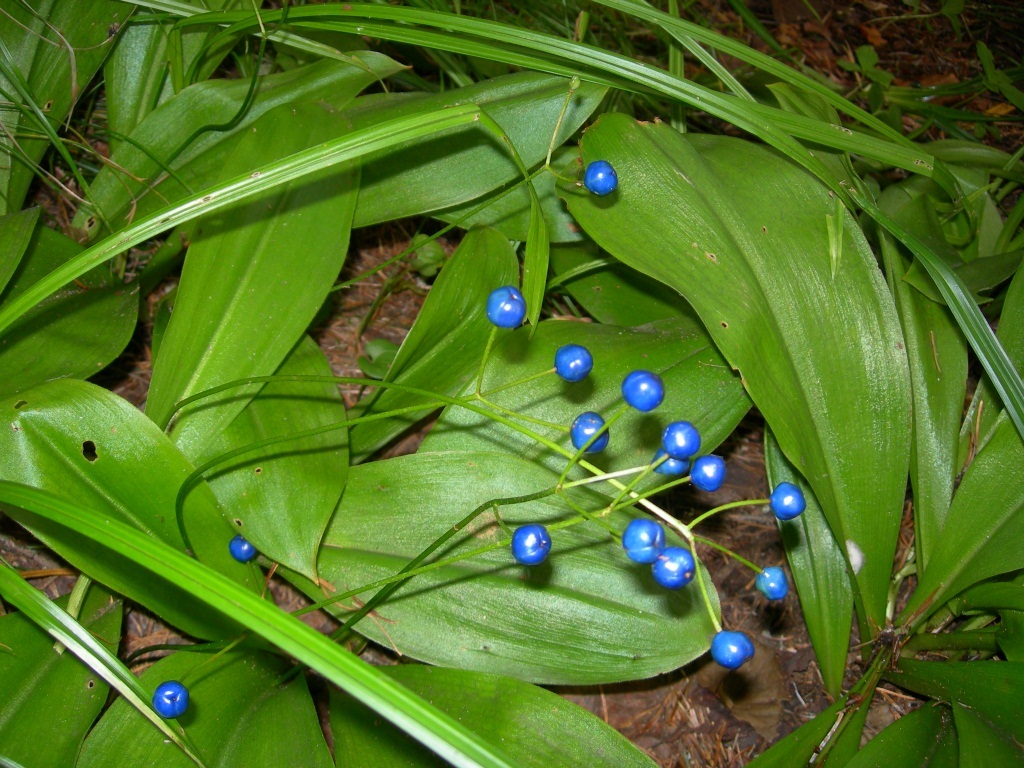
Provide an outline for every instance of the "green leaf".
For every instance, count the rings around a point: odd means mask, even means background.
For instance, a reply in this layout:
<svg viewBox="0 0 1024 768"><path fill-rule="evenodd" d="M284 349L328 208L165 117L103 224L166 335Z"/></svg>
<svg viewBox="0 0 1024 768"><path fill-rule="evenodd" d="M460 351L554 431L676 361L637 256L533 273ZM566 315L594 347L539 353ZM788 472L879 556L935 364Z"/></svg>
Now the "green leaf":
<svg viewBox="0 0 1024 768"><path fill-rule="evenodd" d="M647 678L681 666L706 652L713 629L696 584L673 593L655 585L650 570L625 559L618 542L593 523L552 529L553 549L545 564L534 568L516 565L493 510L486 511L444 547L441 557L465 557L418 575L357 626L359 632L410 657L445 666L503 674L527 681L566 684L588 684ZM326 532L317 569L330 594L351 590L394 574L429 544L484 502L535 493L553 487L558 476L536 463L504 454L477 452L420 453L353 467L340 505ZM530 521L552 525L577 517L565 503L551 496L536 501L501 506L497 513L510 528ZM572 498L596 513L608 500L577 489ZM621 531L630 516L617 512L607 520ZM340 614L353 609L353 602L342 600L331 607ZM466 554L488 544L491 550L465 558ZM315 585L304 584L310 595L323 595ZM358 594L364 602L376 589Z"/></svg>
<svg viewBox="0 0 1024 768"><path fill-rule="evenodd" d="M303 675L297 675L283 685L281 678L290 670L289 662L266 653L255 651L222 654L179 651L157 662L143 674L140 683L150 691L165 680L179 680L189 689L189 709L176 721L185 728L205 763L212 768L252 765L293 765L311 768L329 768L331 761ZM97 768L130 765L193 766L192 760L175 748L123 699L113 703L87 738L75 768Z"/></svg>
<svg viewBox="0 0 1024 768"><path fill-rule="evenodd" d="M454 395L464 390L477 369L493 327L486 319L486 300L490 292L499 286L517 283L518 263L510 244L504 236L492 229L475 229L468 232L460 245L438 277L384 380L448 395ZM421 417L440 406L421 395L382 389L365 398L358 406L360 416L423 404L423 411L358 425L351 430L352 460L361 461L394 437L413 426Z"/></svg>
<svg viewBox="0 0 1024 768"><path fill-rule="evenodd" d="M1019 545L1024 533L1024 475L1019 471L1024 464L1024 442L1012 423L1003 416L992 437L966 471L955 495L941 534L935 544L928 570L921 578L899 620L916 622L939 607L949 598L970 586L989 577L1024 568L1024 553Z"/></svg>
<svg viewBox="0 0 1024 768"><path fill-rule="evenodd" d="M307 102L323 103L339 109L346 105L365 87L400 70L402 66L385 55L364 51L354 55L359 65L324 60L304 67L262 78L256 97L242 119L228 130L205 131L185 145L198 126L228 124L238 111L250 86L247 79L206 81L187 88L152 112L130 135L131 142L124 142L97 176L92 186L93 199L115 228L119 228L126 217L136 221L215 183L241 139L258 119L277 106ZM90 239L99 233L97 222L81 211L72 224ZM272 147L264 146L263 161L243 170L251 171L265 162ZM294 127L301 132L306 129L299 122Z"/></svg>
<svg viewBox="0 0 1024 768"><path fill-rule="evenodd" d="M178 487L193 468L152 422L127 402L104 389L77 380L57 380L0 401L0 409L9 425L0 438L0 480L25 483L91 507L101 520L128 523L149 536L182 551L184 546L175 516L175 498ZM219 615L188 604L178 588L161 581L154 581L116 552L97 548L90 542L42 519L29 520L16 510L5 510L68 562L116 591L134 599L188 633L202 638L237 633L239 627ZM234 534L207 485L199 484L189 495L184 506L184 521L197 557L257 593L263 582L255 566L236 563L227 551L227 543Z"/></svg>
<svg viewBox="0 0 1024 768"><path fill-rule="evenodd" d="M488 744L450 718L296 618L282 611L220 573L119 521L107 519L72 502L68 502L44 491L0 480L0 502L7 508L20 508L23 515L49 521L105 549L115 550L125 558L194 596L202 603L249 627L285 652L341 687L458 767L511 768L510 764Z"/></svg>
<svg viewBox="0 0 1024 768"><path fill-rule="evenodd" d="M0 689L0 754L29 766L72 766L81 743L106 701L108 688L101 678L70 652L57 653L53 638L22 612L0 617L0 677L4 682ZM121 603L96 586L90 588L80 614L81 625L100 639L108 650L115 651L119 641L121 621ZM22 602L5 587L2 591L6 599L16 605ZM64 609L69 598L63 597L55 602Z"/></svg>
<svg viewBox="0 0 1024 768"><path fill-rule="evenodd" d="M954 704L953 711L959 739L959 768L1018 768L1024 760L1024 752L1019 741L1007 737L991 727L983 718L978 716L967 707Z"/></svg>
<svg viewBox="0 0 1024 768"><path fill-rule="evenodd" d="M988 727L1005 738L1016 739L1018 746L1024 742L1024 723L1018 715L1024 708L1024 663L991 661L958 662L915 661L903 658L892 671L885 672L884 677L899 686L908 690L967 708Z"/></svg>
<svg viewBox="0 0 1024 768"><path fill-rule="evenodd" d="M211 471L206 480L228 515L263 555L315 580L318 545L344 487L349 465L346 434L343 428L297 440L235 458ZM345 422L345 409L336 384L272 383L266 384L203 453L202 461L256 441ZM304 336L278 369L280 375L332 376L330 364L312 338Z"/></svg>
<svg viewBox="0 0 1024 768"><path fill-rule="evenodd" d="M800 601L801 608L816 655L826 689L833 698L839 699L846 670L853 610L853 594L844 554L831 532L813 492L783 455L770 429L765 429L765 466L770 485L774 487L783 481L795 484L803 491L807 506L803 514L793 520L777 522Z"/></svg>
<svg viewBox="0 0 1024 768"><path fill-rule="evenodd" d="M848 768L957 768L958 739L956 729L953 725L953 714L945 707L929 705L909 712L872 739L851 761L844 765Z"/></svg>
<svg viewBox="0 0 1024 768"><path fill-rule="evenodd" d="M365 354L357 357L357 363L364 376L380 380L384 379L389 369L393 363L400 348L398 344L384 338L377 338L365 344L364 349Z"/></svg>
<svg viewBox="0 0 1024 768"><path fill-rule="evenodd" d="M59 377L88 377L102 370L122 352L130 340L137 321L138 307L138 288L118 280L107 266L100 266L67 285L37 305L17 321L0 340L0 394L10 394ZM4 305L15 299L52 271L75 258L82 250L81 246L48 227L38 225L23 258L2 296Z"/></svg>
<svg viewBox="0 0 1024 768"><path fill-rule="evenodd" d="M531 335L535 330L540 317L546 287L550 256L550 241L547 224L538 199L534 198L531 203L530 226L525 248L524 262L523 293L527 306L527 318L531 328Z"/></svg>
<svg viewBox="0 0 1024 768"><path fill-rule="evenodd" d="M663 123L642 125L622 115L606 115L583 136L584 163L599 156L615 165L621 183L615 195L598 199L567 184L563 189L570 211L595 241L622 261L679 291L697 311L724 356L740 373L749 395L765 416L785 454L810 483L837 539L844 543L854 577L863 638L884 624L888 584L904 499L910 444L910 382L896 311L856 221L846 212L843 225L843 254L834 278L826 222L836 207L827 190L797 166L763 146L719 136L681 135Z"/></svg>
<svg viewBox="0 0 1024 768"><path fill-rule="evenodd" d="M4 130L0 135L0 215L20 210L29 186L36 172L36 164L50 146L50 139L38 137L60 125L86 89L103 60L109 54L118 26L135 10L130 4L100 0L81 3L58 0L37 0L30 4L5 0L0 5L5 20L0 26L0 41L11 56L0 55L0 90L3 99L16 105L4 107ZM24 103L16 85L2 70L12 66L19 74L36 109L24 111L17 106Z"/></svg>
<svg viewBox="0 0 1024 768"><path fill-rule="evenodd" d="M555 766L613 765L619 768L642 767L653 768L655 762L616 731L589 712L551 692L533 685L497 675L417 665L383 667L383 672L425 698L472 729L489 733L494 740L500 741L510 758L523 768L548 768ZM445 763L347 697L332 690L330 708L337 768L372 766L439 766Z"/></svg>
<svg viewBox="0 0 1024 768"><path fill-rule="evenodd" d="M41 208L35 207L0 216L0 296L5 288L21 261L30 243Z"/></svg>
<svg viewBox="0 0 1024 768"><path fill-rule="evenodd" d="M245 204L201 220L185 262L170 323L164 335L155 365L146 412L162 428L170 421L176 401L230 380L273 373L301 336L323 302L345 259L358 182L358 169L331 168L256 197ZM223 178L232 178L266 161L269 151L278 158L346 133L347 120L320 105L281 106L265 114L252 126L224 168ZM204 447L237 415L257 390L248 387L179 411L170 433L185 455L193 458L204 453Z"/></svg>
<svg viewBox="0 0 1024 768"><path fill-rule="evenodd" d="M910 265L890 236L882 231L880 235L880 249L903 329L910 369L914 411L910 474L914 492L915 544L919 574L926 571L935 544L943 528L953 495L955 481L961 465L956 461L967 378L967 343L948 308L932 300L905 282L904 277ZM912 214L909 203L915 194L913 190L896 185L886 190L879 201L881 207L906 222Z"/></svg>
<svg viewBox="0 0 1024 768"><path fill-rule="evenodd" d="M752 761L747 768L790 768L809 764L819 747L832 731L846 716L845 707L847 703L845 697L835 702L824 711L775 744Z"/></svg>
<svg viewBox="0 0 1024 768"><path fill-rule="evenodd" d="M591 242L577 244L554 246L551 252L552 269L555 274L549 284L563 286L565 291L596 320L601 323L622 326L637 326L671 318L687 317L696 323L697 319L692 309L677 292L616 260L599 252Z"/></svg>
<svg viewBox="0 0 1024 768"><path fill-rule="evenodd" d="M527 328L510 333L492 351L483 376L483 397L507 411L543 421L525 426L573 452L567 431L580 412L591 410L608 416L622 404L621 382L628 373L637 369L651 370L662 377L666 392L664 403L648 414L630 408L610 427L611 443L593 461L609 472L648 464L661 444L662 431L669 422L686 418L697 426L702 436L702 452L711 451L730 434L751 406L736 375L729 368L702 329L689 320L674 319L635 328L553 320L541 322L531 340ZM564 454L488 418L457 406L449 406L425 440L423 451L462 450L500 451L534 461L559 474L567 463ZM582 383L567 383L552 373L513 387L515 383L553 368L556 349L572 342L588 347L594 359L594 370ZM655 475L643 484L649 488L651 479L665 479Z"/></svg>

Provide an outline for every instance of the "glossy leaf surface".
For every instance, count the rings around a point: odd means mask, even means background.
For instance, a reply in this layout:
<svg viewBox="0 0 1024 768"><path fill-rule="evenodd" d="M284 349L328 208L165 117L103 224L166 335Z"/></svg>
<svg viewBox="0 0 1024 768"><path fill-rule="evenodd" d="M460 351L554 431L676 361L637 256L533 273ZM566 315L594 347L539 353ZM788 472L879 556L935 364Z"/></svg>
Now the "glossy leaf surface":
<svg viewBox="0 0 1024 768"><path fill-rule="evenodd" d="M327 768L331 765L330 754L319 728L313 703L301 674L282 684L281 676L290 668L285 660L260 652L233 652L223 655L179 651L151 666L140 680L150 691L165 680L180 680L189 691L189 709L176 721L187 731L204 763L211 768L231 768L249 765L293 765L314 768ZM99 768L129 765L151 765L191 767L195 764L123 700L117 700L103 716L86 741L76 768Z"/></svg>
<svg viewBox="0 0 1024 768"><path fill-rule="evenodd" d="M239 378L272 374L301 336L323 302L346 257L352 215L358 184L358 170L344 166L323 171L253 198L246 203L202 219L183 268L173 314L162 341L147 402L147 414L160 426L168 425L174 404L184 397ZM230 178L256 166L269 150L281 157L348 132L345 118L317 104L273 109L253 125L224 168L223 178ZM230 392L179 411L170 434L186 456L194 457L203 452L203 446L239 413L256 388Z"/></svg>
<svg viewBox="0 0 1024 768"><path fill-rule="evenodd" d="M401 665L384 668L384 672L475 730L488 733L502 744L508 756L523 768L550 768L554 766L612 765L623 768L654 767L653 761L613 729L589 712L551 692L533 685L497 675L418 665ZM405 766L412 768L442 766L444 762L346 696L332 690L330 713L337 768L362 768L366 766Z"/></svg>
<svg viewBox="0 0 1024 768"><path fill-rule="evenodd" d="M790 768L797 765L807 765L823 741L844 715L845 698L834 703L824 711L775 744L752 761L747 768Z"/></svg>
<svg viewBox="0 0 1024 768"><path fill-rule="evenodd" d="M959 741L959 767L964 768L1016 768L1024 762L1024 752L1019 741L1009 738L990 727L984 718L980 717L968 707L954 704L953 710Z"/></svg>
<svg viewBox="0 0 1024 768"><path fill-rule="evenodd" d="M652 370L662 376L666 392L664 402L655 410L644 414L630 407L612 426L609 448L588 458L607 472L648 464L661 444L662 431L670 421L689 420L701 431L701 452L710 452L730 433L751 405L740 383L699 326L687 320L670 320L638 328L550 320L542 322L531 340L527 328L509 334L492 352L484 375L484 396L501 407L552 424L548 426L529 423L523 425L572 452L568 434L571 423L582 411L594 411L609 416L622 404L621 384L626 375L634 369ZM425 440L424 450L468 450L501 451L537 462L559 473L564 468L567 458L529 437L458 406L450 406ZM594 370L582 383L568 383L552 374L497 392L499 388L554 367L555 350L568 343L583 344L594 357Z"/></svg>
<svg viewBox="0 0 1024 768"><path fill-rule="evenodd" d="M530 569L516 564L493 512L487 510L437 554L444 559L490 544L494 549L417 576L357 626L361 633L408 656L436 664L509 675L532 682L586 684L645 678L683 665L706 651L713 628L695 587L672 592L655 585L649 568L628 561L618 542L593 523L552 530L553 550L544 564ZM343 592L394 574L425 547L484 502L539 492L554 485L558 476L535 463L503 454L476 452L420 453L353 467L339 508L328 528L321 551L319 573L333 592ZM576 516L565 503L551 496L537 501L500 507L501 519L512 528L527 522L556 523ZM572 494L587 509L599 512L601 501L587 492ZM607 519L621 531L630 517L618 512ZM333 610L353 609L351 601L344 601ZM374 589L358 596L364 601Z"/></svg>
<svg viewBox="0 0 1024 768"><path fill-rule="evenodd" d="M0 216L0 296L19 264L30 243L41 209L34 207Z"/></svg>
<svg viewBox="0 0 1024 768"><path fill-rule="evenodd" d="M69 652L57 653L51 636L20 612L0 617L0 678L4 681L0 689L0 754L29 768L36 766L71 766L90 726L99 714L107 698L108 687L99 676ZM79 615L81 623L111 650L116 650L121 628L121 604L99 587L91 587ZM68 597L57 600L57 605L66 608Z"/></svg>
<svg viewBox="0 0 1024 768"><path fill-rule="evenodd" d="M801 607L818 661L825 686L831 696L839 698L846 669L853 612L853 595L844 555L835 539L811 490L781 452L770 430L766 430L765 449L765 469L772 488L782 481L797 485L803 492L807 507L801 515L789 521L777 521L780 533L800 601Z"/></svg>
<svg viewBox="0 0 1024 768"><path fill-rule="evenodd" d="M958 739L952 713L946 707L924 706L906 714L868 742L866 746L850 761L844 764L850 768L957 768Z"/></svg>
<svg viewBox="0 0 1024 768"><path fill-rule="evenodd" d="M175 498L178 488L193 468L162 432L134 407L107 390L76 380L58 380L0 401L0 411L8 425L0 438L0 479L31 485L91 508L98 519L122 521L181 551L185 549L175 517ZM95 547L90 541L21 511L9 509L8 514L18 520L74 566L118 592L132 598L190 634L203 637L235 633L238 627L219 615L190 604L174 586L154 580L115 552ZM244 566L231 559L225 544L235 534L206 484L199 484L188 496L184 509L184 521L197 558L253 590L259 590L263 582L254 566Z"/></svg>
<svg viewBox="0 0 1024 768"><path fill-rule="evenodd" d="M238 457L209 471L206 480L231 520L241 524L240 532L264 555L315 580L315 561L320 539L338 501L347 476L349 462L345 429L339 429L320 435L289 441ZM206 446L202 461L256 441L345 422L345 410L336 384L272 382L264 386L218 437ZM331 368L321 349L306 335L276 371L282 375L332 376Z"/></svg>
<svg viewBox="0 0 1024 768"><path fill-rule="evenodd" d="M854 570L863 634L882 624L905 487L910 445L910 382L896 311L856 221L845 211L840 257L831 257L826 223L837 208L827 189L798 167L766 147L724 137L683 135L663 124L641 125L622 115L606 115L583 136L583 163L598 157L611 161L619 176L619 188L610 198L596 198L569 184L564 197L578 222L601 246L626 263L680 291L697 311L725 358L738 369L750 395L771 426L785 454L811 484L836 537L861 555Z"/></svg>
<svg viewBox="0 0 1024 768"><path fill-rule="evenodd" d="M117 279L105 264L63 287L26 313L0 336L0 394L11 394L58 377L89 377L103 369L122 352L130 340L137 321L138 305L138 289ZM48 227L38 225L22 259L0 299L5 304L82 251L82 246Z"/></svg>

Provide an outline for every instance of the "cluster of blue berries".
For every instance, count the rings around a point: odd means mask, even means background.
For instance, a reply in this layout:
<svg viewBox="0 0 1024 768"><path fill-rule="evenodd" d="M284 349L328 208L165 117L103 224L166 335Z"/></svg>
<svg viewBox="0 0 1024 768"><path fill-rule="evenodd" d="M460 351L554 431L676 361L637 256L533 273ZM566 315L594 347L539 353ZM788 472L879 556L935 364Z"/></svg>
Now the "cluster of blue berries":
<svg viewBox="0 0 1024 768"><path fill-rule="evenodd" d="M622 534L622 545L628 557L635 562L650 566L654 581L667 589L680 589L693 581L697 566L693 551L684 547L666 546L665 531L659 523L645 517L630 522ZM712 454L697 456L701 447L701 437L697 428L689 421L674 421L663 430L661 445L652 460L652 471L669 476L690 474L690 482L699 489L709 492L719 491L725 481L726 465L722 458ZM626 375L620 387L625 404L645 413L655 409L664 401L665 389L662 378L652 371L636 370ZM544 562L552 549L552 538L544 525L534 523L520 526L512 533L511 546L514 559L522 565L535 566ZM589 454L602 452L611 442L606 420L597 412L587 411L577 416L569 430L570 441L575 450ZM525 301L516 287L504 286L492 292L487 301L487 316L494 325L503 328L517 328L527 315ZM736 670L754 655L753 642L742 632L719 630L711 643L712 658L723 667ZM554 372L567 382L581 382L593 369L593 356L584 346L569 343L555 352ZM779 483L769 499L771 509L779 520L790 520L804 511L805 502L799 487L789 483ZM788 582L783 569L773 566L760 571L755 580L756 587L768 600L782 600L788 593ZM584 183L595 194L607 194L614 190L617 182L614 171L607 162L598 161L587 167Z"/></svg>

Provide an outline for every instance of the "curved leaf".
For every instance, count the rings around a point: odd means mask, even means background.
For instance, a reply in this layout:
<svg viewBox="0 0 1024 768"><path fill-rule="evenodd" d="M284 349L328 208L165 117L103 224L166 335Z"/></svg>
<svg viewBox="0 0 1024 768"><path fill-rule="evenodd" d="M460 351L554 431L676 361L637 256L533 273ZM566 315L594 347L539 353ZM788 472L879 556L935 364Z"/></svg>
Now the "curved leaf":
<svg viewBox="0 0 1024 768"><path fill-rule="evenodd" d="M157 662L142 675L141 684L151 690L165 680L179 680L189 689L189 709L177 721L190 737L203 761L211 768L227 768L250 765L293 765L305 768L329 768L331 761L303 675L282 684L281 678L291 667L285 660L257 651L218 654L180 651ZM160 734L123 699L116 701L95 726L83 746L76 768L113 768L126 765L153 765L192 768L193 762Z"/></svg>
<svg viewBox="0 0 1024 768"><path fill-rule="evenodd" d="M777 522L805 619L826 689L833 698L839 699L846 670L853 613L853 594L844 554L835 539L811 490L781 452L770 429L765 429L765 466L770 485L774 487L783 481L799 485L808 506L798 518Z"/></svg>
<svg viewBox="0 0 1024 768"><path fill-rule="evenodd" d="M749 393L772 428L786 456L809 481L837 538L853 553L855 581L863 638L884 624L889 579L904 497L910 445L910 377L895 309L856 221L844 210L840 247L830 250L827 222L837 209L827 190L797 166L763 146L719 136L681 135L665 124L639 124L623 115L606 115L583 136L584 162L599 157L613 163L619 176L619 190L607 198L596 198L569 184L563 189L571 212L598 244L629 265L677 289L692 304L729 363L739 370Z"/></svg>
<svg viewBox="0 0 1024 768"><path fill-rule="evenodd" d="M0 295L2 295L11 277L20 263L31 241L41 209L38 206L0 216Z"/></svg>
<svg viewBox="0 0 1024 768"><path fill-rule="evenodd" d="M448 558L491 544L496 548L416 576L358 625L358 631L413 658L448 666L503 674L532 682L584 684L646 678L681 666L706 652L713 629L695 583L674 593L655 585L649 569L626 560L619 543L593 523L552 530L553 549L545 564L531 569L515 564L493 511L487 511L447 545L439 557ZM318 568L321 579L329 583L328 594L349 590L395 574L428 544L484 502L539 492L554 485L558 476L535 463L500 454L477 452L420 453L353 467L340 505L324 537ZM501 507L497 512L509 527L528 522L556 523L577 516L563 501L552 498ZM589 491L574 493L577 502L596 512L608 502ZM621 531L630 517L618 512L607 519ZM352 609L354 603L342 601L331 608L340 614ZM319 593L312 584L303 587L312 594ZM359 596L364 602L374 589Z"/></svg>
<svg viewBox="0 0 1024 768"><path fill-rule="evenodd" d="M810 763L818 748L845 716L846 698L835 702L824 711L775 744L752 761L747 768L791 768L798 765L806 765Z"/></svg>
<svg viewBox="0 0 1024 768"><path fill-rule="evenodd" d="M172 316L161 343L147 403L147 414L161 427L168 425L176 401L227 381L273 373L315 316L344 262L359 179L358 169L329 169L260 195L243 205L201 220L185 261ZM347 133L346 118L319 105L281 106L265 114L251 127L223 169L222 179L239 175L266 160L269 148L278 158ZM201 402L178 412L170 434L186 456L193 458L204 452L205 445L240 412L258 389L253 387Z"/></svg>
<svg viewBox="0 0 1024 768"><path fill-rule="evenodd" d="M876 736L849 762L845 764L847 768L947 768L957 768L958 739L952 713L946 707L924 706L905 715Z"/></svg>
<svg viewBox="0 0 1024 768"><path fill-rule="evenodd" d="M92 508L99 519L123 522L181 551L185 549L175 516L175 498L178 487L194 468L148 418L122 399L102 388L74 380L57 380L0 401L0 409L9 425L0 435L0 479L31 485ZM237 633L239 627L217 614L188 604L179 590L163 581L155 581L114 551L98 549L89 541L40 519L28 519L16 510L6 510L76 568L146 606L186 632L202 638ZM227 543L234 534L207 485L200 484L187 496L183 518L197 558L257 592L263 585L257 568L238 563L228 554Z"/></svg>
<svg viewBox="0 0 1024 768"><path fill-rule="evenodd" d="M475 730L487 732L500 741L510 757L522 768L549 768L556 766L614 765L618 768L653 768L654 762L620 734L588 711L545 689L502 676L420 665L402 665L383 668L383 672ZM330 712L337 768L363 768L367 766L405 766L409 768L445 765L438 758L389 725L383 723L349 697L331 690Z"/></svg>
<svg viewBox="0 0 1024 768"><path fill-rule="evenodd" d="M28 766L73 766L81 742L106 701L109 686L85 664L69 652L59 653L55 650L53 638L22 612L0 617L0 678L4 681L0 689L0 755ZM121 621L121 604L100 588L92 587L87 595L80 614L81 624L101 640L109 651L115 651L119 640ZM14 604L20 602L3 589L4 596ZM66 607L68 597L55 601L62 608Z"/></svg>

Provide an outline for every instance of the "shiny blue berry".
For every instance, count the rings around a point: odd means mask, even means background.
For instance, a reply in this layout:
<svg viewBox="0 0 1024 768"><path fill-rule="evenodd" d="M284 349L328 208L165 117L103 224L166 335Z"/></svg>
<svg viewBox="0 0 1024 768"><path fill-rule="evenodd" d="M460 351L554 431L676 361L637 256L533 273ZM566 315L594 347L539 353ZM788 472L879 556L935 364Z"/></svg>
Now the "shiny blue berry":
<svg viewBox="0 0 1024 768"><path fill-rule="evenodd" d="M726 475L726 467L725 462L721 457L713 455L705 455L694 460L691 470L691 481L693 485L703 491L712 492L716 491L723 485Z"/></svg>
<svg viewBox="0 0 1024 768"><path fill-rule="evenodd" d="M581 449L605 424L605 420L597 413L588 411L579 415L572 424L570 434L572 445L577 450ZM585 453L596 453L601 451L609 444L609 432L605 431L588 447Z"/></svg>
<svg viewBox="0 0 1024 768"><path fill-rule="evenodd" d="M513 556L518 563L530 566L542 563L550 551L552 542L547 529L542 524L528 524L519 527L514 531L511 542Z"/></svg>
<svg viewBox="0 0 1024 768"><path fill-rule="evenodd" d="M623 381L621 387L623 397L626 403L642 412L650 412L663 402L665 392L663 383L660 376L652 372L643 370L637 370L628 374Z"/></svg>
<svg viewBox="0 0 1024 768"><path fill-rule="evenodd" d="M754 647L750 639L743 632L729 631L720 631L714 637L711 644L711 653L714 660L721 666L731 670L737 669L753 657L754 653Z"/></svg>
<svg viewBox="0 0 1024 768"><path fill-rule="evenodd" d="M171 680L162 683L157 687L152 700L153 708L161 717L171 719L179 717L186 712L189 702L189 693L183 684L177 681Z"/></svg>
<svg viewBox="0 0 1024 768"><path fill-rule="evenodd" d="M652 571L655 581L662 586L671 589L678 589L691 582L695 574L695 563L692 555L688 549L677 547L666 547L652 564Z"/></svg>
<svg viewBox="0 0 1024 768"><path fill-rule="evenodd" d="M258 553L256 547L241 535L236 535L229 543L228 547L230 553L234 559L240 562L245 563L249 562L255 558Z"/></svg>
<svg viewBox="0 0 1024 768"><path fill-rule="evenodd" d="M806 509L806 503L802 491L796 485L786 482L777 484L770 497L770 505L773 512L779 520L790 520L800 515Z"/></svg>
<svg viewBox="0 0 1024 768"><path fill-rule="evenodd" d="M689 469L690 465L689 461L675 459L668 457L661 463L656 466L654 470L657 473L669 476L680 476L686 473ZM652 461L656 462L662 457L667 455L663 449L658 449Z"/></svg>
<svg viewBox="0 0 1024 768"><path fill-rule="evenodd" d="M700 434L694 425L686 421L671 422L663 431L662 447L670 457L679 460L688 460L699 451L701 442Z"/></svg>
<svg viewBox="0 0 1024 768"><path fill-rule="evenodd" d="M665 535L662 526L653 520L642 518L631 520L623 533L622 545L630 559L636 562L649 565L655 561L665 548Z"/></svg>
<svg viewBox="0 0 1024 768"><path fill-rule="evenodd" d="M787 596L789 589L789 584L785 573L781 567L772 566L765 569L756 576L755 583L756 588L769 600L781 600Z"/></svg>
<svg viewBox="0 0 1024 768"><path fill-rule="evenodd" d="M526 305L525 300L519 290L512 286L503 286L492 291L487 300L486 311L488 319L495 325L502 328L515 328L521 325L526 315Z"/></svg>
<svg viewBox="0 0 1024 768"><path fill-rule="evenodd" d="M590 162L585 171L584 178L584 184L589 191L595 195L602 196L609 194L617 188L617 175L611 164L603 160Z"/></svg>
<svg viewBox="0 0 1024 768"><path fill-rule="evenodd" d="M559 348L555 354L555 369L558 376L569 382L578 382L582 380L589 374L593 367L593 357L586 347L575 344L569 344Z"/></svg>

